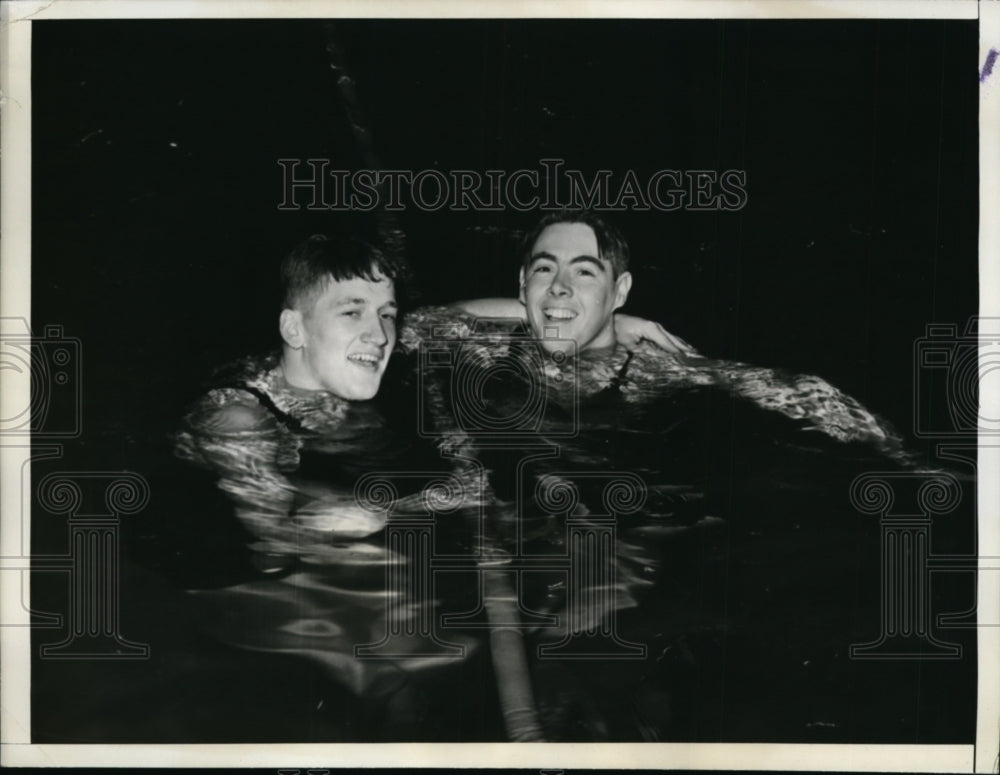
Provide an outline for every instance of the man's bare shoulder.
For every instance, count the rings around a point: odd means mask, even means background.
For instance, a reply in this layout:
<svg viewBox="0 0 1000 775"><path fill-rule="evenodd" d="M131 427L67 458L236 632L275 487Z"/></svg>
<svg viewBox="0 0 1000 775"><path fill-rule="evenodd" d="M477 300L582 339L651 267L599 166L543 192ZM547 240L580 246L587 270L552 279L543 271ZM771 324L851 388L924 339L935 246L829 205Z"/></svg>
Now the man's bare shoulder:
<svg viewBox="0 0 1000 775"><path fill-rule="evenodd" d="M482 317L471 314L455 305L424 306L406 314L397 343L398 347L405 352L415 351L420 345L432 342L459 342L474 338L508 335L512 333L526 333L525 323L520 318L502 317Z"/></svg>
<svg viewBox="0 0 1000 775"><path fill-rule="evenodd" d="M276 419L252 392L238 388L217 388L206 393L195 405L186 417L186 424L189 428L203 433L218 434L268 433L275 431L277 427Z"/></svg>

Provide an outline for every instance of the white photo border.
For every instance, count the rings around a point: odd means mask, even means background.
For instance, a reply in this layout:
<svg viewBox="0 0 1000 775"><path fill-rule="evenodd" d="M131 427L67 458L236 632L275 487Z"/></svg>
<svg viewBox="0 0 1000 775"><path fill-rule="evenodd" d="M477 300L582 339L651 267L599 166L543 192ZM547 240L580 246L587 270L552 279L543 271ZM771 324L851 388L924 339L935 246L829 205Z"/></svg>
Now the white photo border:
<svg viewBox="0 0 1000 775"><path fill-rule="evenodd" d="M802 770L945 772L997 772L1000 743L1000 627L978 627L977 733L975 745L592 744L513 744L145 745L32 745L30 741L30 628L24 606L30 598L27 573L19 573L24 583L0 586L2 620L12 625L0 627L0 739L0 756L8 766L298 767L467 767ZM311 18L330 17L403 18L762 18L771 19L892 18L979 19L979 66L1000 49L1000 3L989 0L856 0L755 2L751 0L664 1L556 0L465 2L461 0L242 0L4 0L0 5L0 173L0 316L31 320L31 33L33 20L116 18ZM1000 66L992 78L982 79L979 106L980 167L979 316L1000 318L1000 220L997 216L1000 194ZM1000 620L1000 575L995 571L1000 551L1000 478L984 472L1000 472L1000 447L980 446L978 487L980 571L978 611L993 621ZM18 449L0 445L0 570L16 570L30 541L19 485L30 477L30 464L18 465ZM0 372L0 406L27 405L29 373ZM1000 395L995 383L985 383L979 396L984 416L1000 417Z"/></svg>

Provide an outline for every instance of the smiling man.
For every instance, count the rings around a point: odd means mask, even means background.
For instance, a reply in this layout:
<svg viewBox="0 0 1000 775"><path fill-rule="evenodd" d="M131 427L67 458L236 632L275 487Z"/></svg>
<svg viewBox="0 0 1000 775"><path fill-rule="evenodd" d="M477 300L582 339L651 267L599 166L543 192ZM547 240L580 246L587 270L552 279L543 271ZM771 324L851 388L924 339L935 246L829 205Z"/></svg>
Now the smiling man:
<svg viewBox="0 0 1000 775"><path fill-rule="evenodd" d="M580 398L613 387L629 402L648 402L679 389L715 386L762 409L782 415L839 441L872 443L896 455L901 443L894 431L855 400L821 378L703 356L658 325L617 312L625 303L632 284L629 246L619 231L599 214L582 209L546 214L523 240L520 259L519 300L498 298L467 301L450 308L425 308L410 317L400 339L404 348L413 349L433 331L443 338L466 338L479 318L495 318L497 331L504 331L504 321L515 323L526 319L534 340L548 353L581 355L568 374L577 376ZM476 360L488 369L506 350L489 346L485 338ZM565 371L567 359L553 358L546 368L554 373ZM479 325L479 334L492 330ZM456 308L467 317L455 316Z"/></svg>
<svg viewBox="0 0 1000 775"><path fill-rule="evenodd" d="M544 349L551 352L568 348L574 342L579 353L592 348L610 348L616 344L614 312L625 304L633 279L628 271L628 246L617 231L594 213L581 213L570 216L556 214L544 217L526 241L527 248L520 274L520 302L524 304L528 322Z"/></svg>
<svg viewBox="0 0 1000 775"><path fill-rule="evenodd" d="M367 534L380 528L383 522L357 505L350 491L337 492L327 485L333 468L299 465L303 454L363 440L365 447L354 451L360 456L387 434L375 430L384 418L368 401L376 396L397 341L396 285L409 274L401 257L357 238L314 235L293 249L281 262L280 354L242 359L217 374L212 387L188 414L176 444L177 455L218 475L217 485L233 500L240 521L256 539L257 559L272 554L297 554L311 542L320 545L338 537ZM605 319L624 301L629 279L599 257L602 246L568 223L574 242L565 247L553 239L547 257L536 260L532 294L549 267L558 279L550 295L561 300L559 309L552 303L533 315L563 316L556 325L572 337L579 330L599 344L614 344L614 322ZM621 326L637 340L643 336L668 336L658 326L627 317ZM524 307L512 298L497 301L506 309L513 307L523 320ZM309 478L322 468L321 482ZM491 301L473 302L492 309ZM573 268L563 272L561 260ZM621 292L609 290L609 282Z"/></svg>
<svg viewBox="0 0 1000 775"><path fill-rule="evenodd" d="M382 259L366 253L370 249L358 241L337 245L320 236L314 236L297 248L283 262L281 272L285 295L279 325L283 346L281 362L282 373L289 386L306 390L326 390L346 400L368 400L376 395L389 357L395 344L397 308L394 283L387 273L393 271L380 263Z"/></svg>
<svg viewBox="0 0 1000 775"><path fill-rule="evenodd" d="M358 660L355 647L378 642L384 633L387 601L414 616L431 602L385 585L386 566L403 562L400 555L371 542L370 537L384 528L390 507L364 506L354 494L360 476L379 470L434 470L434 464L419 458L404 428L394 427L375 400L396 342L397 286L408 274L401 256L390 248L356 238L314 235L297 246L281 262L280 353L242 359L215 376L214 384L186 416L174 448L179 457L205 470L228 502L224 509L205 509L214 499L186 505L200 520L182 536L179 564L195 570L197 581L188 587L206 634L228 645L256 652L296 655L312 660L341 688L319 685L331 707L368 708L357 713L403 725L413 723L409 706L420 690L412 688L409 673L436 661L397 652L392 660ZM420 500L420 476L410 490L400 486L393 503L405 511ZM196 494L209 482L189 474L183 481ZM345 700L344 690L362 698Z"/></svg>
<svg viewBox="0 0 1000 775"><path fill-rule="evenodd" d="M320 547L335 538L366 535L381 528L383 519L357 506L350 490L331 488L321 472L331 466L301 466L302 456L335 443L347 448L354 440L365 438L381 418L365 404L376 395L396 340L396 282L407 274L402 259L358 238L314 235L293 249L280 264L282 307L277 321L282 342L280 355L244 358L216 375L214 385L187 415L176 443L177 455L217 475L217 486L232 499L238 519L254 538L255 563L266 569L312 546Z"/></svg>

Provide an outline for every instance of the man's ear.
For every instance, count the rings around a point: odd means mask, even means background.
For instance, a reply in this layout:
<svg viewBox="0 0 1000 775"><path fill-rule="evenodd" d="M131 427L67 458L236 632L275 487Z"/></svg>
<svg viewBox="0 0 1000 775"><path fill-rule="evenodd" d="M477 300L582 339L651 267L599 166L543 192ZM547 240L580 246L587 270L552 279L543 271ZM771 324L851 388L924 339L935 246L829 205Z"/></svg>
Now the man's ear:
<svg viewBox="0 0 1000 775"><path fill-rule="evenodd" d="M525 305L525 295L524 291L525 277L525 270L523 266L519 272L519 289L518 298L521 303Z"/></svg>
<svg viewBox="0 0 1000 775"><path fill-rule="evenodd" d="M285 308L280 314L279 321L279 332L285 344L293 349L298 349L302 347L305 339L303 326L302 315L300 311Z"/></svg>
<svg viewBox="0 0 1000 775"><path fill-rule="evenodd" d="M614 309L619 309L624 305L632 285L632 277L630 272L624 272L616 279L616 295Z"/></svg>

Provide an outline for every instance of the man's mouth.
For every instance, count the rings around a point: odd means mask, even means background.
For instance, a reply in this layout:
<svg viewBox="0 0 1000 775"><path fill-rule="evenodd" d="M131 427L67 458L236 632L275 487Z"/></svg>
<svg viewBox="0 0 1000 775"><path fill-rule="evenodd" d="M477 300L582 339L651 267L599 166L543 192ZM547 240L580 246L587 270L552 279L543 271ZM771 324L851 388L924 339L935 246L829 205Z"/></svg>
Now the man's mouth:
<svg viewBox="0 0 1000 775"><path fill-rule="evenodd" d="M546 308L541 311L548 320L556 322L570 321L576 318L578 313L572 310L561 308Z"/></svg>
<svg viewBox="0 0 1000 775"><path fill-rule="evenodd" d="M369 353L354 353L347 356L348 360L362 367L373 370L377 370L382 360L381 356Z"/></svg>

